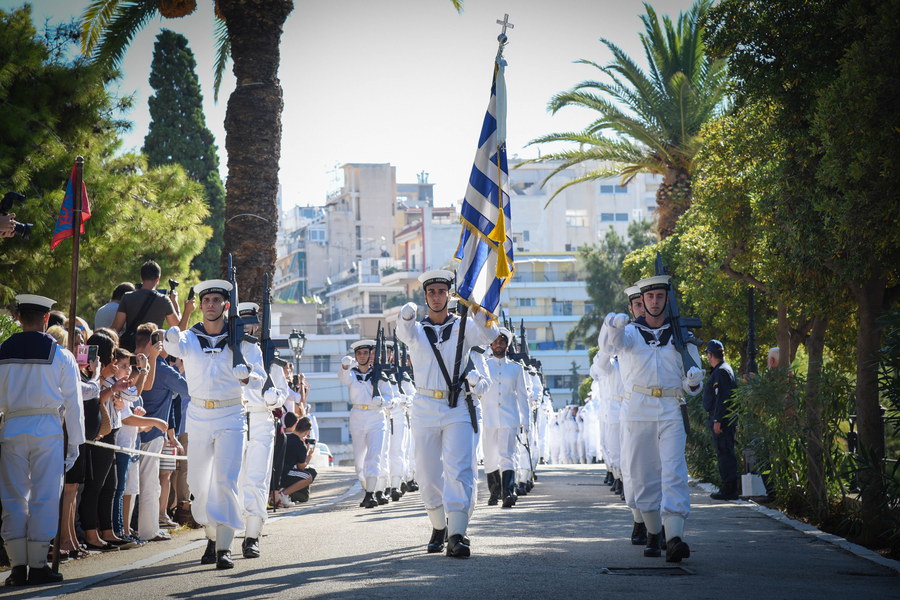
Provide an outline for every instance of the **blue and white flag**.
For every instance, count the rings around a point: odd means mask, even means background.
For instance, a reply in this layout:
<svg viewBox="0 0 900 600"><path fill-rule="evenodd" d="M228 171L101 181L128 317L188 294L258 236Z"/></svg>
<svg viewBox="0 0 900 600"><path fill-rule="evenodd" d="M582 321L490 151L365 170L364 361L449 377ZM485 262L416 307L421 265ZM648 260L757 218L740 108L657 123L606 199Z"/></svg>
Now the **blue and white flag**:
<svg viewBox="0 0 900 600"><path fill-rule="evenodd" d="M490 101L481 132L478 147L461 211L462 232L455 258L460 261L457 270L457 294L461 302L472 308L480 307L496 319L502 287L513 277L515 271L511 230L511 218L506 149L506 92L504 75L505 61L500 57L496 62Z"/></svg>

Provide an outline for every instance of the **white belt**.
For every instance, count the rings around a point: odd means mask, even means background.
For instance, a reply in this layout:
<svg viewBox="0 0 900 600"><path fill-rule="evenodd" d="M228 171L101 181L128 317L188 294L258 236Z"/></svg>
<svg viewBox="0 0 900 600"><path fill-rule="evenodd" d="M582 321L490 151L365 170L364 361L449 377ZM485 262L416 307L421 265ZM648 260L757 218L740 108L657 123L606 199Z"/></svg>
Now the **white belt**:
<svg viewBox="0 0 900 600"><path fill-rule="evenodd" d="M248 413L270 413L275 408L262 405L253 404L245 405L245 411Z"/></svg>
<svg viewBox="0 0 900 600"><path fill-rule="evenodd" d="M421 395L430 397L438 399L448 398L450 393L445 390L431 390L423 388L417 388L416 393Z"/></svg>
<svg viewBox="0 0 900 600"><path fill-rule="evenodd" d="M2 429L6 421L13 418L31 416L52 415L58 417L60 416L59 408L47 407L42 408L23 409L14 411L9 411L0 413L0 429Z"/></svg>
<svg viewBox="0 0 900 600"><path fill-rule="evenodd" d="M372 405L356 404L352 404L351 407L352 408L364 410L380 410L384 407L380 406Z"/></svg>
<svg viewBox="0 0 900 600"><path fill-rule="evenodd" d="M211 409L229 407L243 404L243 399L240 397L222 400L217 400L197 398L192 397L190 402L195 403L202 408Z"/></svg>
<svg viewBox="0 0 900 600"><path fill-rule="evenodd" d="M681 388L650 388L638 385L634 385L632 391L648 396L655 397L681 397L684 393Z"/></svg>

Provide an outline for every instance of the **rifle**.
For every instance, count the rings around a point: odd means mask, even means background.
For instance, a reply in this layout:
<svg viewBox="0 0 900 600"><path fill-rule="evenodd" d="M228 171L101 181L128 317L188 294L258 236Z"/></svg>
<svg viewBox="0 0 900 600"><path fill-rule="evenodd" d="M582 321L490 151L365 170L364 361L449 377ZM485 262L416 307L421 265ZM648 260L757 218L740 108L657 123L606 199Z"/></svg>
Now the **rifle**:
<svg viewBox="0 0 900 600"><path fill-rule="evenodd" d="M381 395L378 387L382 372L382 366L379 361L383 352L383 330L381 322L379 320L377 327L376 342L374 350L374 356L372 357L371 378L373 389L373 397Z"/></svg>
<svg viewBox="0 0 900 600"><path fill-rule="evenodd" d="M260 344L263 358L263 362L266 373L266 380L263 386L262 391L264 392L274 386L274 384L269 373L270 367L274 364L280 367L284 367L287 363L276 355L277 351L274 343L271 337L271 289L269 285L269 276L267 272L264 276L264 289L261 309L260 338Z"/></svg>
<svg viewBox="0 0 900 600"><path fill-rule="evenodd" d="M526 359L530 359L528 347L525 334L524 319L520 319L520 328L519 349L522 354Z"/></svg>
<svg viewBox="0 0 900 600"><path fill-rule="evenodd" d="M241 344L244 338L244 325L251 323L251 320L246 320L240 317L238 311L239 296L238 293L238 286L236 278L236 270L233 265L233 261L232 254L229 252L227 262L227 271L228 280L232 286L229 299L230 304L228 313L227 344L232 351L233 359L233 368L242 365L251 368L247 364L242 354L241 348Z"/></svg>
<svg viewBox="0 0 900 600"><path fill-rule="evenodd" d="M698 347L702 345L702 341L695 337L689 327L694 328L703 327L699 318L681 317L675 293L674 279L670 278L670 282L666 306L666 314L673 332L672 339L675 348L681 356L685 374L692 367L701 368L690 354L686 345L693 344ZM658 250L655 262L655 275L671 275L663 262L661 254ZM686 434L690 431L688 412L686 403L682 402L680 406Z"/></svg>

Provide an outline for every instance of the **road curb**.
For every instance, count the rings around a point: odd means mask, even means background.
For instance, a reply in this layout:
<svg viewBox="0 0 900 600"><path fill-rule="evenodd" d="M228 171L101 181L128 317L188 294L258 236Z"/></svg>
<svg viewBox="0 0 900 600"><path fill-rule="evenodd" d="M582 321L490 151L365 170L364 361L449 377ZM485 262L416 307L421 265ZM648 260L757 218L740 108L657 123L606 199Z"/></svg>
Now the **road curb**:
<svg viewBox="0 0 900 600"><path fill-rule="evenodd" d="M822 531L811 525L792 519L780 511L764 506L752 501L739 499L730 502L740 505L755 511L805 534L836 546L857 556L900 573L900 562L884 557L873 551L860 545L851 542L839 536ZM718 487L712 484L703 482L696 482L696 486L709 493L718 492Z"/></svg>

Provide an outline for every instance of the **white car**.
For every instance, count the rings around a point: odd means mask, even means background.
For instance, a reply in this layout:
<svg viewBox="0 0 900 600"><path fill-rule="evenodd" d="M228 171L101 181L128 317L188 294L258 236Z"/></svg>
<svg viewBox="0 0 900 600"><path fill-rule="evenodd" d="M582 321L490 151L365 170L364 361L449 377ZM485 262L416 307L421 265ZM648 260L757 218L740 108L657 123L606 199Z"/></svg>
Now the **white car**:
<svg viewBox="0 0 900 600"><path fill-rule="evenodd" d="M322 442L317 442L315 445L316 450L311 461L308 466L320 471L334 466L334 461L332 453L329 448L328 445Z"/></svg>

